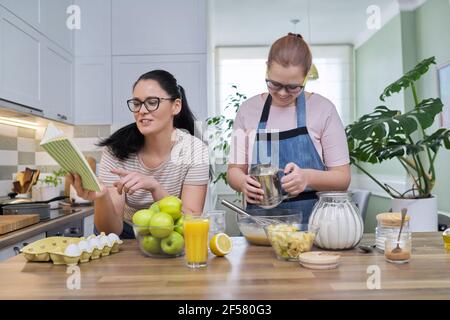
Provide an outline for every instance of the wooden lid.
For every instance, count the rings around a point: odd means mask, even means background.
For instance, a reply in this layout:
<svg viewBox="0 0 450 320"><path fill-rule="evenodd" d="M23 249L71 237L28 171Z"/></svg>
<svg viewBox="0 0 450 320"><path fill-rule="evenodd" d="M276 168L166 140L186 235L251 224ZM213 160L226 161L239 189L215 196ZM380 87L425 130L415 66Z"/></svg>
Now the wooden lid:
<svg viewBox="0 0 450 320"><path fill-rule="evenodd" d="M330 252L315 251L313 252L306 252L299 255L299 259L300 263L308 265L324 266L328 266L335 265L339 262L340 258L340 255L336 253Z"/></svg>
<svg viewBox="0 0 450 320"><path fill-rule="evenodd" d="M334 269L338 267L339 263L333 264L324 265L308 264L309 263L300 262L301 266L305 267L303 268L318 270L325 270Z"/></svg>
<svg viewBox="0 0 450 320"><path fill-rule="evenodd" d="M400 227L401 223L401 213L399 212L389 212L385 213L381 213L376 216L376 218L380 225L390 227ZM406 214L405 218L405 222L410 221L410 216Z"/></svg>

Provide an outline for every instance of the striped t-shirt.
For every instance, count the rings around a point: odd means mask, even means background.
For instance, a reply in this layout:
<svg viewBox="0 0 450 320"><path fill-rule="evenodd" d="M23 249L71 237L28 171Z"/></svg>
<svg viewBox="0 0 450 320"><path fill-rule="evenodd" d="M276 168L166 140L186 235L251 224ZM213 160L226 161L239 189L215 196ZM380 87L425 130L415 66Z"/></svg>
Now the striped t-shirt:
<svg viewBox="0 0 450 320"><path fill-rule="evenodd" d="M181 193L183 185L206 185L209 180L209 159L207 146L199 139L179 129L175 129L172 142L175 140L170 156L164 163L155 168L147 168L137 154L130 154L126 160L121 160L114 156L108 147L104 147L99 169L99 177L106 186L110 187L121 178L115 174L111 173L112 168L121 168L125 170L136 172L154 177L165 189L170 195L181 197ZM130 221L133 214L138 210L145 208L149 208L154 201L150 192L146 190L139 190L131 195L125 194L124 220Z"/></svg>

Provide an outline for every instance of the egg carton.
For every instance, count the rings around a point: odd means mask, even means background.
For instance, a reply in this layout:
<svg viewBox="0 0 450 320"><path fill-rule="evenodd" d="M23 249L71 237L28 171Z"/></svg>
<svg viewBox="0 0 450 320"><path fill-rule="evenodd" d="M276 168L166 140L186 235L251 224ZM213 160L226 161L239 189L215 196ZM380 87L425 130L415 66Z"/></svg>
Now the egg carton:
<svg viewBox="0 0 450 320"><path fill-rule="evenodd" d="M21 249L21 252L28 261L37 262L46 262L51 261L56 265L74 265L87 262L91 260L95 260L108 255L119 252L119 247L123 242L116 234L112 233L108 235L102 232L99 236L92 235L86 238L60 237L51 237L39 240L32 243Z"/></svg>

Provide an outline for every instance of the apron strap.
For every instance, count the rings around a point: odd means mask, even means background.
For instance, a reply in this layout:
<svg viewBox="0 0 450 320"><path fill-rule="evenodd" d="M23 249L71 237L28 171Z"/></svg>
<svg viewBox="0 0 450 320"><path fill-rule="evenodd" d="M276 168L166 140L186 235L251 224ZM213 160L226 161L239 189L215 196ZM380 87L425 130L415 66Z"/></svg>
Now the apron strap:
<svg viewBox="0 0 450 320"><path fill-rule="evenodd" d="M266 124L269 116L270 108L272 102L272 98L270 94L268 94L268 96L266 99L263 109L259 123L262 124L263 124L263 128L259 128L261 129L265 129L266 128Z"/></svg>

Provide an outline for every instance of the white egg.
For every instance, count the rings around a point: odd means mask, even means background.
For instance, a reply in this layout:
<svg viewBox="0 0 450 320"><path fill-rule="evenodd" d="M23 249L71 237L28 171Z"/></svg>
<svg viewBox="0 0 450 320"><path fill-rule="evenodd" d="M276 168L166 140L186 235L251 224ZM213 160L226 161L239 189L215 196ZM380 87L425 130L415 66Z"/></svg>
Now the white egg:
<svg viewBox="0 0 450 320"><path fill-rule="evenodd" d="M120 240L120 238L114 233L110 233L108 236L108 237L113 245L117 242L121 241Z"/></svg>
<svg viewBox="0 0 450 320"><path fill-rule="evenodd" d="M93 234L89 236L88 236L86 240L89 240L95 238L97 237Z"/></svg>
<svg viewBox="0 0 450 320"><path fill-rule="evenodd" d="M93 238L92 237L89 241L89 243L93 249L98 249L102 250L103 248L103 247L100 243L97 237Z"/></svg>
<svg viewBox="0 0 450 320"><path fill-rule="evenodd" d="M64 255L65 255L69 257L77 257L81 255L81 251L77 244L70 244L65 250Z"/></svg>
<svg viewBox="0 0 450 320"><path fill-rule="evenodd" d="M85 240L81 240L78 244L78 246L82 252L86 252L91 253L93 250L92 246L89 242Z"/></svg>
<svg viewBox="0 0 450 320"><path fill-rule="evenodd" d="M105 247L111 247L112 245L112 244L108 236L104 235L101 235L99 241L101 246L102 245L103 247L107 246Z"/></svg>

